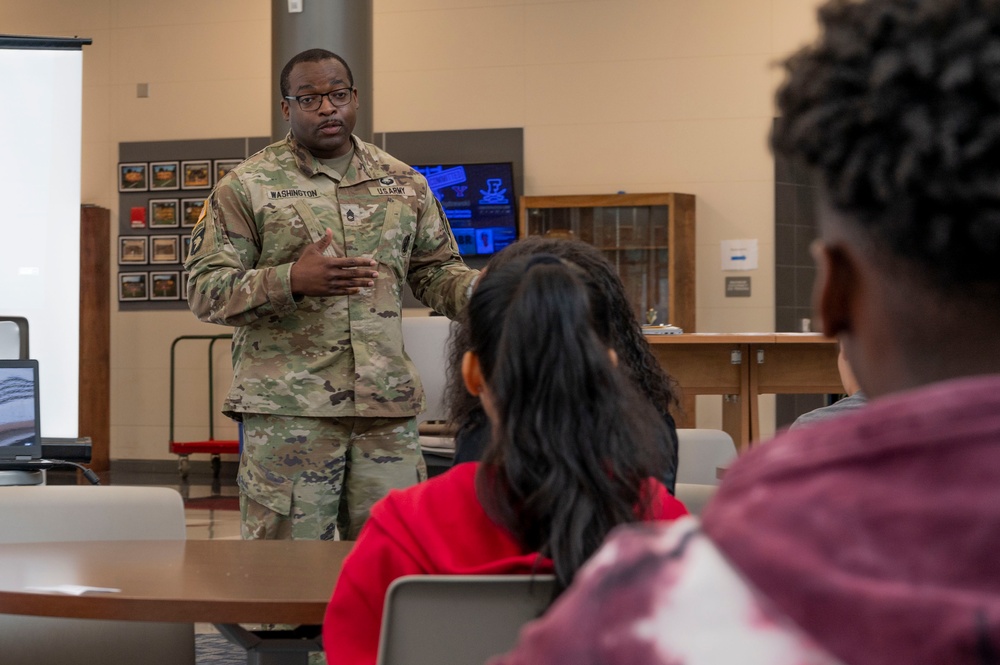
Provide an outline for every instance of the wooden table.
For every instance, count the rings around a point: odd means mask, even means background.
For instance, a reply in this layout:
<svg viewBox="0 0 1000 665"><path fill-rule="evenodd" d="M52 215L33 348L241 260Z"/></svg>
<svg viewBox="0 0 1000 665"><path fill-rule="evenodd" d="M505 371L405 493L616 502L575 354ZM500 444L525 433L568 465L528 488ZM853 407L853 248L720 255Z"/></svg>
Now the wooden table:
<svg viewBox="0 0 1000 665"><path fill-rule="evenodd" d="M837 368L837 348L836 341L815 333L692 333L677 335L650 335L646 336L657 359L668 372L678 380L685 397L706 394L723 396L723 429L731 435L740 449L744 450L760 438L760 416L758 396L762 394L841 393L843 389ZM679 426L694 427L694 422L681 416Z"/></svg>
<svg viewBox="0 0 1000 665"><path fill-rule="evenodd" d="M295 637L301 657L287 655L289 638L277 645L270 643L266 634L244 630L239 623L264 623L321 625L326 607L351 542L313 541L274 541L192 540L184 541L137 541L0 544L0 613L37 616L188 623L203 622L216 624L225 635L248 649L248 661L257 663L280 662L306 662L308 651L320 648L316 630L304 640ZM121 589L114 593L89 593L79 596L28 590L33 586L76 585ZM279 658L268 658L278 645L283 651Z"/></svg>

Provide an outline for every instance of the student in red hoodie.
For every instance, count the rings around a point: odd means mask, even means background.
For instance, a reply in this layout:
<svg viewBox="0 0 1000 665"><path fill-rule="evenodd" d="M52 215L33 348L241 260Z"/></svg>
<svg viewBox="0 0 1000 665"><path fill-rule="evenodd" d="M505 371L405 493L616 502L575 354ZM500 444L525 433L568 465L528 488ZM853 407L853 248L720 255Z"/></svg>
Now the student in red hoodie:
<svg viewBox="0 0 1000 665"><path fill-rule="evenodd" d="M480 398L492 425L492 440L480 462L463 464L425 483L390 494L376 505L341 573L326 614L323 638L329 665L359 665L375 663L385 592L393 579L410 574L504 574L555 573L557 596L615 525L637 521L676 518L688 512L655 478L662 477L662 420L648 403L636 396L628 380L618 371L616 354L603 341L609 321L601 315L607 304L584 286L580 267L545 254L512 262L484 274L469 305L468 320L473 346L463 360L463 378L468 390Z"/></svg>

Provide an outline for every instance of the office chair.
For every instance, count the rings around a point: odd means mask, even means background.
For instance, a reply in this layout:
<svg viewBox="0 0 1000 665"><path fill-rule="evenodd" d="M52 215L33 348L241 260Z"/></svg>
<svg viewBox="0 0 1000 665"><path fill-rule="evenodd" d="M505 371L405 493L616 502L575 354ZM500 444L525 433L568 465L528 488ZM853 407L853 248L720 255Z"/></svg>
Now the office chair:
<svg viewBox="0 0 1000 665"><path fill-rule="evenodd" d="M20 543L105 540L182 540L186 538L183 502L179 493L172 489L159 487L89 486L41 486L0 487L0 543ZM194 624L183 624L0 615L0 662L39 665L63 665L67 663L100 663L104 665L195 665Z"/></svg>
<svg viewBox="0 0 1000 665"><path fill-rule="evenodd" d="M675 495L687 508L692 515L699 516L714 494L719 483L718 469L729 465L737 456L736 447L731 437L725 431L710 429L686 429L682 428L677 430L678 436L678 455L679 461L675 491Z"/></svg>
<svg viewBox="0 0 1000 665"><path fill-rule="evenodd" d="M417 575L399 578L391 584L387 593L379 643L378 665L466 665L486 662L490 657L504 653L515 645L521 626L541 614L547 608L555 579L550 575L486 575L482 576L448 575Z"/></svg>
<svg viewBox="0 0 1000 665"><path fill-rule="evenodd" d="M443 428L446 415L444 396L447 379L447 347L452 321L442 316L403 317L401 321L404 349L416 367L425 392L427 409L417 417L420 434L420 442L431 476L451 467L455 448L454 437Z"/></svg>

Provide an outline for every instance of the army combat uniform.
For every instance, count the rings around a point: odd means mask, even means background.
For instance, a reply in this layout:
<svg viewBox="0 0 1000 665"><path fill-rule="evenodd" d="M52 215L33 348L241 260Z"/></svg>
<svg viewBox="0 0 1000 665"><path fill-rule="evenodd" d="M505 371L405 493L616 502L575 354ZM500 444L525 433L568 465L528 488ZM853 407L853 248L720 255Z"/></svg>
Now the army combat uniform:
<svg viewBox="0 0 1000 665"><path fill-rule="evenodd" d="M374 502L392 488L411 485L426 476L413 417L424 408L424 396L415 368L402 349L401 300L404 280L422 303L453 319L467 301L478 273L465 265L440 206L421 174L374 146L352 137L354 154L342 178L289 135L284 141L272 144L231 171L218 184L207 201L204 216L193 231L190 255L184 266L189 272L188 303L201 320L236 327L233 343L234 380L223 411L244 421L244 448L238 477L245 538L332 538L339 508L342 535L353 538ZM306 247L322 238L328 227L334 234L326 255L373 258L377 263L375 285L348 296L292 297L290 269ZM349 513L339 503L344 494Z"/></svg>

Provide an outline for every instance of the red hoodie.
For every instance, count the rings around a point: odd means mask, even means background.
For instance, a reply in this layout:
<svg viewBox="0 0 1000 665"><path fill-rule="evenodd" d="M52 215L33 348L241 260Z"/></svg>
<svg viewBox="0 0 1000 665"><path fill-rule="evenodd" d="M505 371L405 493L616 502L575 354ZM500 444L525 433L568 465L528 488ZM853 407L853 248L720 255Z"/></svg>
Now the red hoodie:
<svg viewBox="0 0 1000 665"><path fill-rule="evenodd" d="M428 481L404 490L394 490L375 505L351 553L346 559L325 616L323 634L328 665L373 665L376 660L385 594L391 582L399 577L414 574L508 574L552 573L551 561L534 553L524 553L511 534L491 520L479 502L475 492L476 463L464 463ZM687 514L687 510L656 481L650 481L653 492L653 519L671 520Z"/></svg>

